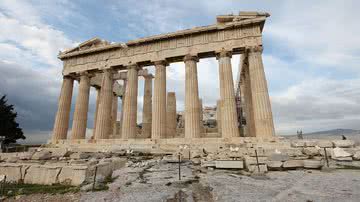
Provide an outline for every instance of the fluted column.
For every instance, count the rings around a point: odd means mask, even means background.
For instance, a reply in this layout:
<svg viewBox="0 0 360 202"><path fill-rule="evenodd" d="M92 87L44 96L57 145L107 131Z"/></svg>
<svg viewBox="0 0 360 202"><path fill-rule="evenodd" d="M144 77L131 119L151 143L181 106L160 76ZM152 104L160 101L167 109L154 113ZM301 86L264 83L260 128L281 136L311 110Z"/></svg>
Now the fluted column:
<svg viewBox="0 0 360 202"><path fill-rule="evenodd" d="M250 79L249 72L249 66L245 65L247 66L244 66L244 75L243 73L244 81L244 92L245 106L246 130L247 136L251 137L255 137L255 133L253 111L253 105L252 96Z"/></svg>
<svg viewBox="0 0 360 202"><path fill-rule="evenodd" d="M69 119L70 113L71 103L73 88L73 79L67 76L64 76L58 103L58 109L55 120L54 125L53 131L52 140L54 143L58 140L65 139L67 138L67 134L69 123Z"/></svg>
<svg viewBox="0 0 360 202"><path fill-rule="evenodd" d="M155 63L155 71L154 92L153 102L152 125L152 133L151 135L152 139L156 139L165 138L166 136L166 65L167 65L165 61L158 61L156 62Z"/></svg>
<svg viewBox="0 0 360 202"><path fill-rule="evenodd" d="M123 112L122 132L121 133L122 139L136 138L137 128L137 106L138 84L138 68L140 68L136 65L132 65L128 67L127 77L127 81L125 94L125 98Z"/></svg>
<svg viewBox="0 0 360 202"><path fill-rule="evenodd" d="M221 100L217 100L217 107L216 112L217 124L218 134L221 134L221 129L222 131L221 126L221 119L222 121L221 116L221 112L222 102Z"/></svg>
<svg viewBox="0 0 360 202"><path fill-rule="evenodd" d="M270 138L275 136L275 132L271 107L267 84L262 59L262 47L252 47L247 49L248 53L249 71L251 86L252 97L253 105L253 110L255 130L256 137L263 139Z"/></svg>
<svg viewBox="0 0 360 202"><path fill-rule="evenodd" d="M92 139L94 139L95 138L96 124L98 111L100 98L100 87L96 87L96 95L97 93L96 100L95 112L94 119L94 123L93 134L91 138Z"/></svg>
<svg viewBox="0 0 360 202"><path fill-rule="evenodd" d="M197 71L197 67L198 57L188 55L184 57L185 65L185 121L185 138L200 138L200 130L199 99L198 84Z"/></svg>
<svg viewBox="0 0 360 202"><path fill-rule="evenodd" d="M95 139L108 139L111 132L111 119L112 103L113 89L113 85L112 70L104 70L103 75L101 86L101 92L98 111L96 124Z"/></svg>
<svg viewBox="0 0 360 202"><path fill-rule="evenodd" d="M142 137L147 138L151 138L151 134L152 116L152 79L154 78L151 74L149 75L144 76L145 80L144 88L143 107L142 127Z"/></svg>
<svg viewBox="0 0 360 202"><path fill-rule="evenodd" d="M79 89L77 99L76 97L76 102L73 120L71 139L85 139L88 114L89 99L90 87L90 79L88 73L82 73L80 77Z"/></svg>
<svg viewBox="0 0 360 202"><path fill-rule="evenodd" d="M222 102L221 116L222 120L221 122L222 126L221 125L222 131L222 137L225 138L238 137L239 133L237 117L236 102L235 98L234 85L232 73L231 62L231 52L225 51L221 51L217 56L219 63L219 70L220 90L220 94Z"/></svg>
<svg viewBox="0 0 360 202"><path fill-rule="evenodd" d="M117 129L117 120L118 104L118 96L115 94L113 94L112 103L112 110L111 121L112 125L111 123L112 129L112 137L110 138L114 139L116 135Z"/></svg>
<svg viewBox="0 0 360 202"><path fill-rule="evenodd" d="M200 123L199 121L200 127L200 133L201 133L200 135L202 138L202 135L201 134L206 132L205 131L205 130L203 122L203 104L202 99L199 99L199 119Z"/></svg>
<svg viewBox="0 0 360 202"><path fill-rule="evenodd" d="M170 138L174 138L176 135L177 120L176 107L176 97L175 92L168 92L167 97L167 107L166 111L167 111L166 118L167 136L165 137Z"/></svg>
<svg viewBox="0 0 360 202"><path fill-rule="evenodd" d="M124 111L125 95L126 91L127 81L125 78L123 81L123 90L121 100L121 110L120 121L119 128L120 128L116 138L117 138L121 139L122 137L122 127L123 123Z"/></svg>

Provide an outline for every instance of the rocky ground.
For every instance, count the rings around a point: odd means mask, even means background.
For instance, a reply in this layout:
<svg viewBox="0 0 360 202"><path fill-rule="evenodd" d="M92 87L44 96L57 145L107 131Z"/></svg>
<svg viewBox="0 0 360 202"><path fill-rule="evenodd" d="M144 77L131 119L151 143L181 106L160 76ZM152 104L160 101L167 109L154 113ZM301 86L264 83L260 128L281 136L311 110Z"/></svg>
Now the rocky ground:
<svg viewBox="0 0 360 202"><path fill-rule="evenodd" d="M264 174L255 174L251 175L245 171L231 170L209 169L200 167L189 162L184 162L181 166L181 180L178 179L178 163L165 163L159 158L136 163L130 163L125 167L113 173L114 181L109 185L109 190L97 192L82 192L73 194L69 193L62 195L54 195L38 194L34 195L17 197L17 201L133 201L165 201L169 202L178 201L202 201L206 202L217 201L359 201L360 197L360 170L300 170L276 172L271 172ZM10 199L9 201L13 201L16 199Z"/></svg>

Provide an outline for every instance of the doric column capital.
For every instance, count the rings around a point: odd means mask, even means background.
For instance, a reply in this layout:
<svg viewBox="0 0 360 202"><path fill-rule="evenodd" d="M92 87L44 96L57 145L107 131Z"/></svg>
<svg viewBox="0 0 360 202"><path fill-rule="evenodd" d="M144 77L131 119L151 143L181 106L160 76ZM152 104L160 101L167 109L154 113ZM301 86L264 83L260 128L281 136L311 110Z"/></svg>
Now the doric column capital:
<svg viewBox="0 0 360 202"><path fill-rule="evenodd" d="M250 47L246 47L246 52L249 53L253 53L258 52L262 53L263 49L263 47L261 46L248 46Z"/></svg>
<svg viewBox="0 0 360 202"><path fill-rule="evenodd" d="M216 58L217 60L223 57L227 57L231 58L232 56L232 51L222 50L218 51L216 53Z"/></svg>
<svg viewBox="0 0 360 202"><path fill-rule="evenodd" d="M153 79L155 77L151 74L148 74L143 76L145 79Z"/></svg>
<svg viewBox="0 0 360 202"><path fill-rule="evenodd" d="M167 61L165 60L161 60L157 61L154 61L154 65L157 66L161 65L166 66L168 66L169 65Z"/></svg>
<svg viewBox="0 0 360 202"><path fill-rule="evenodd" d="M184 62L192 60L190 61L193 61L198 62L199 60L199 58L197 56L188 54L189 55L185 55L184 58Z"/></svg>

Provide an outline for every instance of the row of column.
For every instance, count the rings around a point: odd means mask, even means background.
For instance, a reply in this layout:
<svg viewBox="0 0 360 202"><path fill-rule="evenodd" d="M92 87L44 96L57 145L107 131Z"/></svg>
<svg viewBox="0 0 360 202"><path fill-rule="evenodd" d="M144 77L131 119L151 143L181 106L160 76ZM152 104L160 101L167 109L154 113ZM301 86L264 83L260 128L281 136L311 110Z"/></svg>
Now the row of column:
<svg viewBox="0 0 360 202"><path fill-rule="evenodd" d="M163 61L155 61L155 71L154 92L152 96L152 77L145 77L143 125L143 137L155 139L165 138L169 134L176 134L176 105L175 94L170 93L166 99L166 69L167 63ZM247 115L250 119L250 133L256 135L261 134L274 135L270 103L262 61L261 52L257 49L250 49L248 56L248 75L245 79L245 93L247 98ZM216 54L219 64L220 95L222 99L217 103L221 110L219 122L219 126L223 138L239 137L239 131L231 64L231 52L222 50ZM114 138L116 134L117 98L113 94L113 72L109 70L104 70L101 88L98 92L95 116L94 139L103 139ZM197 68L198 57L187 54L184 58L185 66L185 138L200 138L203 131L202 122L198 87ZM138 75L139 66L133 65L128 67L123 104L121 118L121 135L123 139L135 138L137 133L137 109ZM80 77L79 93L76 101L71 139L85 139L90 86L90 75L84 72ZM53 140L66 139L67 134L71 101L73 82L72 78L65 76L63 81L53 133Z"/></svg>

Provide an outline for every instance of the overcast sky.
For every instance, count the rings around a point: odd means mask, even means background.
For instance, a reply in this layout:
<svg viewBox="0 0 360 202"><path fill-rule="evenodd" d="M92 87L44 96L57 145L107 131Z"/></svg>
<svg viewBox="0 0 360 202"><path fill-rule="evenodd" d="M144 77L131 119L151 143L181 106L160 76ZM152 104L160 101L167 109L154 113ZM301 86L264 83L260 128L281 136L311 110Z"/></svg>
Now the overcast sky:
<svg viewBox="0 0 360 202"><path fill-rule="evenodd" d="M151 1L145 0L123 1L97 1L93 0L73 1L68 0L52 1L26 1L0 0L0 94L7 94L10 103L14 104L19 115L18 120L29 140L33 141L46 140L51 132L57 107L57 100L60 92L62 63L57 58L58 50L63 50L96 36L112 42L125 42L132 39L215 23L216 15L236 13L240 11L265 11L270 13L271 17L267 19L263 33L264 39L264 48L263 57L277 134L281 135L294 134L296 130L301 129L305 132L338 128L360 129L360 29L358 16L360 5L359 1L344 0L334 1L290 1L235 1L215 0ZM204 59L198 65L200 94L205 106L214 106L219 96L217 60L213 59ZM167 74L167 90L176 92L179 111L184 108L184 63L170 64ZM90 104L88 127L92 129L95 100L95 93L92 89ZM139 81L139 112L138 121L141 121L143 81ZM236 77L239 57L235 55L232 59L234 77ZM73 107L77 91L77 83L74 88Z"/></svg>

